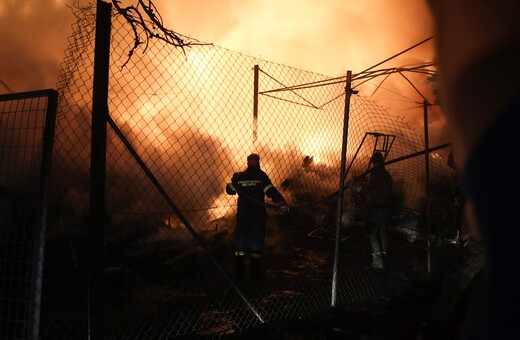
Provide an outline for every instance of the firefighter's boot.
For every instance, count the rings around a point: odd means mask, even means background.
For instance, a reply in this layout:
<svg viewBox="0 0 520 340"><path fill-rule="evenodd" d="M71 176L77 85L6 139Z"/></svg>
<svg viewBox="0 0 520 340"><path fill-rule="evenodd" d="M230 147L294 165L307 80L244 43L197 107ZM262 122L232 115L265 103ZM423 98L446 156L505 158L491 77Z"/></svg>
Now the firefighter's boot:
<svg viewBox="0 0 520 340"><path fill-rule="evenodd" d="M264 274L262 266L262 259L259 257L251 257L249 271L249 275L250 279L262 279L264 276Z"/></svg>
<svg viewBox="0 0 520 340"><path fill-rule="evenodd" d="M245 270L245 256L235 256L235 274L236 278L243 278Z"/></svg>
<svg viewBox="0 0 520 340"><path fill-rule="evenodd" d="M375 269L384 269L384 267L383 258L381 253L372 253L372 267Z"/></svg>

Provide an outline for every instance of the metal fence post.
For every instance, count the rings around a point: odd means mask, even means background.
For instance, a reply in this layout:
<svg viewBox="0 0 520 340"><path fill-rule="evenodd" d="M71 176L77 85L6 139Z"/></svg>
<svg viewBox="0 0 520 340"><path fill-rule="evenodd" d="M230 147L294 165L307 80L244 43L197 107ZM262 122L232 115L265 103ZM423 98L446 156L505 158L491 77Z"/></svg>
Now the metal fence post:
<svg viewBox="0 0 520 340"><path fill-rule="evenodd" d="M97 5L93 87L91 146L90 200L89 255L88 302L89 321L88 330L89 338L103 338L103 309L102 300L104 245L104 235L106 219L105 212L106 141L107 122L106 120L108 97L109 64L111 21L111 4L98 0Z"/></svg>
<svg viewBox="0 0 520 340"><path fill-rule="evenodd" d="M341 167L338 196L337 207L337 217L335 241L335 245L333 269L331 300L331 306L335 307L337 303L337 278L339 255L339 245L341 222L343 212L344 194L345 186L344 186L346 171L346 158L348 134L350 107L350 98L352 91L351 85L352 79L352 73L349 69L347 73L345 92L345 101L344 116L343 133L342 144Z"/></svg>
<svg viewBox="0 0 520 340"><path fill-rule="evenodd" d="M257 139L258 121L258 103L259 81L259 65L254 65L254 91L253 112L253 143L256 143Z"/></svg>
<svg viewBox="0 0 520 340"><path fill-rule="evenodd" d="M431 209L430 205L431 201L430 192L430 167L429 156L430 158L428 127L428 102L423 100L424 122L425 146L425 180L426 212L427 252L427 266L428 276L431 272Z"/></svg>
<svg viewBox="0 0 520 340"><path fill-rule="evenodd" d="M45 128L43 136L43 146L42 161L40 177L40 186L38 204L39 219L35 233L34 242L34 264L32 286L31 292L33 304L30 317L30 339L39 339L40 318L44 260L45 240L47 227L48 197L48 193L51 169L54 136L58 94L57 90L48 90L48 98L45 121Z"/></svg>

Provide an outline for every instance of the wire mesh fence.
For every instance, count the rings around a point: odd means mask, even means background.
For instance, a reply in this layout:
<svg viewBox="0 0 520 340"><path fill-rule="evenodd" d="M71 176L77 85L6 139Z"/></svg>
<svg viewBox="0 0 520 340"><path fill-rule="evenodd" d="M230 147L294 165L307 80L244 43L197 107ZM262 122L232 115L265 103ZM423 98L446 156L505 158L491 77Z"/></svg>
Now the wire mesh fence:
<svg viewBox="0 0 520 340"><path fill-rule="evenodd" d="M216 338L279 320L312 316L329 309L334 250L334 238L343 128L348 127L347 181L366 172L373 150L383 150L388 161L424 150L424 138L401 118L395 117L361 93L351 97L349 121L345 121L345 77L332 78L249 56L210 44L197 44L183 50L154 38L129 58L128 53L134 43L130 28L120 15L112 16L109 87L106 174L106 226L104 238L103 289L103 327L106 338L129 339L160 339L204 336ZM47 237L40 334L42 338L81 338L90 335L87 280L89 265L89 206L91 119L94 53L95 6L76 7L77 19L58 81L59 101L53 161L53 197ZM365 301L402 291L423 272L426 255L409 244L410 240L425 245L425 156L393 163L387 167L395 181L392 257L384 273L366 272L370 259L369 245L363 234L363 207L357 194L346 189L344 213L341 217L338 294L341 305ZM283 215L267 201L268 218L264 262L267 276L265 281L236 281L233 277L233 239L237 208L236 197L227 195L224 189L234 173L245 169L247 155L253 152L261 155L261 166L289 203L290 213ZM450 172L440 157L429 157L434 196L450 189Z"/></svg>
<svg viewBox="0 0 520 340"><path fill-rule="evenodd" d="M52 151L52 142L54 130L54 119L56 114L57 92L53 90L38 91L0 96L0 252L0 339L24 339L38 336L41 295L42 274L47 207L46 197Z"/></svg>

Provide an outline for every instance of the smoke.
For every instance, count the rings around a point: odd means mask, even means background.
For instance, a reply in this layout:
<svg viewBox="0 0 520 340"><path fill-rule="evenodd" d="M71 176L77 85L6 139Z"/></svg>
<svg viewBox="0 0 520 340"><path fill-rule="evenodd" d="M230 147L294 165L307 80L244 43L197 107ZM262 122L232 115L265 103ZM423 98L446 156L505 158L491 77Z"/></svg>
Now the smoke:
<svg viewBox="0 0 520 340"><path fill-rule="evenodd" d="M410 0L386 1L351 1L333 0L325 2L316 0L302 2L298 0L278 1L265 0L209 3L202 0L182 0L173 2L155 1L167 24L175 30L202 40L213 42L231 49L318 73L335 76L344 74L348 69L358 72L395 54L432 35L432 22L425 2ZM406 56L422 60L431 60L433 51L429 48L415 50Z"/></svg>
<svg viewBox="0 0 520 340"><path fill-rule="evenodd" d="M347 70L359 72L403 50L431 35L431 24L425 4L411 0L384 2L369 1L349 2L338 0L324 2L312 1L227 1L211 2L200 0L167 1L154 0L167 27L175 31L237 51L326 75L344 75ZM7 0L0 3L0 31L4 42L0 56L0 79L15 92L54 87L74 16L64 1L52 0ZM231 145L220 145L209 126L199 131L199 127L188 126L186 130L177 132L165 127L158 127L160 134L168 140L187 138L189 149L198 150L197 157L203 158L208 155L224 154L222 159L192 165L196 175L182 173L181 163L186 162L186 150L166 149L177 154L170 154L155 144L138 151L150 155L162 155L149 162L159 167L167 163L173 167L158 175L182 209L187 207L204 208L214 205L213 201L219 199L228 176L237 171L234 151L227 154ZM291 160L288 173L278 174L273 170L273 181L278 184L289 178L295 183L289 195L302 195L306 192L296 192L297 182L314 182L317 176L327 190L337 184L327 178L327 168L317 164L312 172L300 166L306 155L295 150L291 155L266 154L264 159L273 159L273 165L264 163L267 170L275 169L276 165ZM151 192L139 187L141 197L136 196L137 189L134 183L146 182L146 178L136 178L112 175L115 181L108 186L116 192L109 202L119 202L118 210L147 210L156 203L145 199ZM422 101L408 83L391 78L380 88L375 99L383 101L388 93L397 92L406 97ZM412 51L383 67L416 64L432 60L432 50L430 45ZM71 201L83 201L88 188L70 186ZM204 197L186 197L186 201L178 202L177 195L191 188L208 194ZM422 108L409 115L415 124L421 125ZM148 145L142 135L131 136L131 129L126 134L141 145ZM203 178L207 174L205 185L184 178ZM425 91L423 78L413 80ZM389 100L387 106L396 111L395 103ZM80 156L88 165L88 153ZM185 188L177 188L176 183L187 183ZM115 165L114 174L123 174ZM88 145L88 140L81 140L81 144ZM88 120L85 115L78 124ZM65 153L55 158L67 158ZM227 164L221 168L215 164ZM75 121L65 122L74 125Z"/></svg>
<svg viewBox="0 0 520 340"><path fill-rule="evenodd" d="M65 1L53 0L3 0L0 4L0 34L2 41L0 51L0 93L29 91L45 88L54 88L67 43L67 38L71 31L71 25L75 20L71 10L66 5Z"/></svg>
<svg viewBox="0 0 520 340"><path fill-rule="evenodd" d="M292 0L275 2L271 0L209 2L201 0L182 0L173 2L155 1L162 15L166 25L178 32L237 51L294 67L330 76L342 76L349 70L356 74L395 55L433 35L433 22L426 2L410 0L382 1L353 1L333 0L325 2L316 0L306 1ZM423 114L422 103L425 98L430 104L436 101L425 74L403 73L413 85L398 74L391 75L381 84L383 76L366 83L361 92L388 109L391 114L405 118L414 127L423 131ZM411 66L432 62L434 58L434 46L431 40L383 64L379 68ZM438 117L430 117L429 123L433 125L429 138L446 142L443 113L437 112Z"/></svg>
<svg viewBox="0 0 520 340"><path fill-rule="evenodd" d="M332 76L344 75L347 70L359 72L403 50L432 35L433 27L429 11L425 2L412 0L346 2L341 0L321 1L307 1L291 0L280 2L267 0L210 2L202 0L180 0L176 1L154 0L156 5L167 27L177 32L248 54L317 73ZM6 86L15 92L54 87L72 24L75 19L69 6L73 3L62 0L5 0L0 5L0 32L3 42L0 57L0 92L9 92ZM412 101L423 102L411 86L398 76L391 76L374 97L395 114L410 117L411 121L420 125L421 109L410 109ZM398 66L423 63L433 60L433 44L429 43L412 50L381 67ZM412 79L422 93L432 98L423 76ZM376 80L367 92L373 91L378 83Z"/></svg>

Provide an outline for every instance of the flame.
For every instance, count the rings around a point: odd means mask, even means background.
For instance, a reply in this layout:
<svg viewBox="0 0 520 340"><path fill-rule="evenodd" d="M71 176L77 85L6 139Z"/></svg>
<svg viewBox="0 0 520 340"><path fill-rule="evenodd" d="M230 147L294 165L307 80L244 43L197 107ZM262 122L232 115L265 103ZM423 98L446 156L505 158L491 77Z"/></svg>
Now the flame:
<svg viewBox="0 0 520 340"><path fill-rule="evenodd" d="M327 161L325 155L327 150L330 150L332 146L330 142L328 142L328 138L324 132L320 133L316 133L310 136L307 140L303 141L302 145L300 149L303 154L312 157L314 163L317 164Z"/></svg>
<svg viewBox="0 0 520 340"><path fill-rule="evenodd" d="M234 205L230 204L231 202L230 198L224 193L213 200L210 211L210 220L218 219L219 218L230 215L230 214L234 213L235 208Z"/></svg>
<svg viewBox="0 0 520 340"><path fill-rule="evenodd" d="M431 152L431 158L439 160L443 158L442 155L438 154L440 153L433 152L432 154Z"/></svg>

